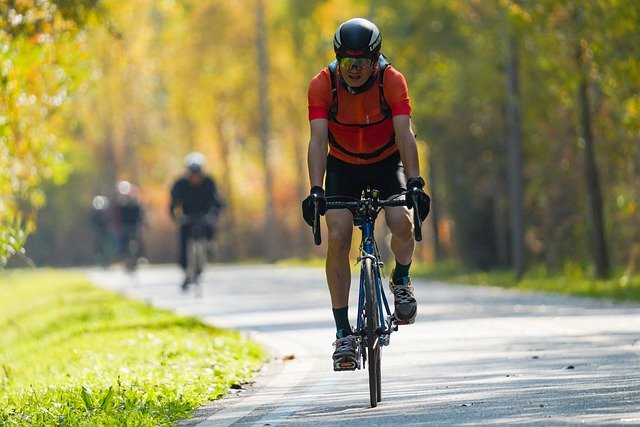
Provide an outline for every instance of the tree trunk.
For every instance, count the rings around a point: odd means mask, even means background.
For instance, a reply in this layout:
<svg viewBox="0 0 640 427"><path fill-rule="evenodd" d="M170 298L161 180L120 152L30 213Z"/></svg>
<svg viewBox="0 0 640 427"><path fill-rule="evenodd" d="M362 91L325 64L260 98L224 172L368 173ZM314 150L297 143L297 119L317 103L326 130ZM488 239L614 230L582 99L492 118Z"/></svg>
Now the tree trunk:
<svg viewBox="0 0 640 427"><path fill-rule="evenodd" d="M583 70L579 90L579 100L581 113L580 124L580 134L584 144L583 149L584 160L583 167L587 193L588 215L592 229L591 233L592 255L596 270L596 274L599 279L606 279L610 277L610 267L606 239L604 230L603 205L598 170L596 166L592 128L587 74ZM584 50L582 45L578 48ZM581 53L580 58L585 57Z"/></svg>
<svg viewBox="0 0 640 427"><path fill-rule="evenodd" d="M518 281L523 277L526 268L524 237L524 218L522 196L522 141L519 84L518 74L519 68L518 48L516 36L512 32L509 36L507 52L507 132L509 189L511 232L511 250L513 267Z"/></svg>
<svg viewBox="0 0 640 427"><path fill-rule="evenodd" d="M260 128L261 150L264 166L265 198L264 234L263 249L263 255L267 260L273 262L278 258L276 241L277 233L277 224L275 220L273 188L273 176L270 163L270 146L272 143L270 136L269 91L268 92L269 74L269 68L267 52L266 29L264 0L257 0L257 38L256 43L257 49L258 81L260 105Z"/></svg>
<svg viewBox="0 0 640 427"><path fill-rule="evenodd" d="M231 171L232 167L231 162L231 153L233 152L236 139L236 135L229 130L228 125L225 121L228 117L223 108L218 109L216 114L213 118L220 143L220 162L222 166L219 176L220 189L226 200L224 200L226 205L223 214L225 217L224 225L226 226L224 239L219 237L220 241L225 243L224 247L218 248L222 250L219 255L222 261L236 261L239 257L240 248L237 243L242 241L236 221L237 215L236 209L237 203L235 199L235 192L231 191L232 185ZM226 104L226 97L221 97L224 106Z"/></svg>
<svg viewBox="0 0 640 427"><path fill-rule="evenodd" d="M433 244L434 258L436 262L442 261L444 259L443 252L440 242L438 225L439 227L439 211L435 194L436 183L437 177L433 160L433 154L429 153L428 160L428 171L430 191L432 200L430 215L430 221L433 238Z"/></svg>

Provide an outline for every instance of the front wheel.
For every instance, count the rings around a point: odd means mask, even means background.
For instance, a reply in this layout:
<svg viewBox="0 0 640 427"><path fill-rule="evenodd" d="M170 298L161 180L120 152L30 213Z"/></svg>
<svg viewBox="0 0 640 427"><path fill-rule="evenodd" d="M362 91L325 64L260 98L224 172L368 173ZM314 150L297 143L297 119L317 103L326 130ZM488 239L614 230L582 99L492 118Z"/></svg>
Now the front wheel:
<svg viewBox="0 0 640 427"><path fill-rule="evenodd" d="M134 238L130 238L127 245L127 250L126 254L125 267L127 271L132 274L136 271L138 264L138 256L140 252L140 245L138 241Z"/></svg>
<svg viewBox="0 0 640 427"><path fill-rule="evenodd" d="M379 316L373 269L373 264L371 258L365 258L363 262L365 292L366 296L365 305L366 337L367 343L367 361L368 367L371 407L376 407L381 398L381 383L380 360L380 343L378 338Z"/></svg>

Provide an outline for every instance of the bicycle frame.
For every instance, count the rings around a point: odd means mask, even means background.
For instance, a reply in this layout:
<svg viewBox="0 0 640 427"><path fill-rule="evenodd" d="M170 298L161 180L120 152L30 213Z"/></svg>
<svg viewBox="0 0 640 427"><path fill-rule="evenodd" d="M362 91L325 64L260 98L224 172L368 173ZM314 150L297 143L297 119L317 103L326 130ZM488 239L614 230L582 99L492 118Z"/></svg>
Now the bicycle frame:
<svg viewBox="0 0 640 427"><path fill-rule="evenodd" d="M385 292L383 290L381 269L383 265L374 237L374 225L375 217L370 221L366 221L360 227L362 234L360 249L359 263L366 258L370 258L373 266L374 288L372 290L377 297L375 299L378 305L379 321L376 330L378 331L377 336L383 346L389 344L390 335L393 330L397 330L397 326L393 325L392 315ZM364 319L362 315L364 308L365 301L366 283L363 270L361 270L360 279L358 305L358 315L356 327L358 332L361 336L366 336L363 331L365 330Z"/></svg>

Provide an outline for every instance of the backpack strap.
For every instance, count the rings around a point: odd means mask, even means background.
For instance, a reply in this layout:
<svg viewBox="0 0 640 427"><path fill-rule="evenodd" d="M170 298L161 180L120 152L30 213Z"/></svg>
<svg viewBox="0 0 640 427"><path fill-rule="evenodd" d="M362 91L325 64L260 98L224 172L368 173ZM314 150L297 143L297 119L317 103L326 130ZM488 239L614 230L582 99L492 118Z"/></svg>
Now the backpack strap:
<svg viewBox="0 0 640 427"><path fill-rule="evenodd" d="M387 59L381 52L379 58L379 87L380 103L381 111L386 118L391 118L392 116L391 108L386 99L384 95L384 89L383 85L384 77L384 73L387 68L391 63Z"/></svg>
<svg viewBox="0 0 640 427"><path fill-rule="evenodd" d="M329 110L329 121L333 121L336 119L338 110L337 90L336 77L337 73L336 72L338 65L338 60L336 59L328 65L328 70L329 70L332 89L332 99L331 104Z"/></svg>

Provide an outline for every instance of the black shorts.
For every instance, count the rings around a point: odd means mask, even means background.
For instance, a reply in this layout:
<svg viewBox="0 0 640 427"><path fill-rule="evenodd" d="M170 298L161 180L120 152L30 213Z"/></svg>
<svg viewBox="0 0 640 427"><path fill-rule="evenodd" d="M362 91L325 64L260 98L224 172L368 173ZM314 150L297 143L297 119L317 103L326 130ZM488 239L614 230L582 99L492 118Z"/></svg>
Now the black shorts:
<svg viewBox="0 0 640 427"><path fill-rule="evenodd" d="M368 187L380 191L380 199L385 199L400 193L406 189L406 179L403 165L397 152L379 162L363 165L357 165L345 162L329 155L327 159L327 168L325 182L325 188L326 196L346 196L360 199L363 190Z"/></svg>

